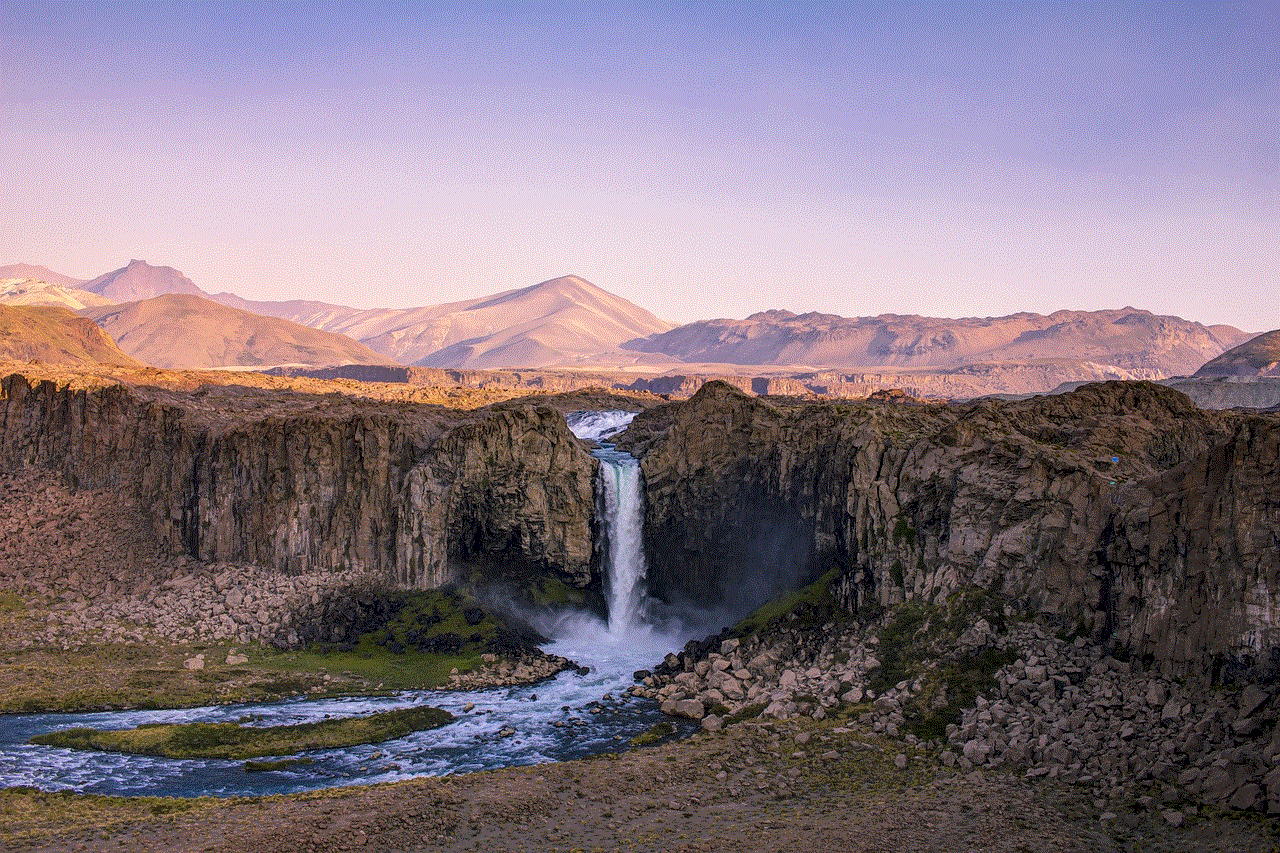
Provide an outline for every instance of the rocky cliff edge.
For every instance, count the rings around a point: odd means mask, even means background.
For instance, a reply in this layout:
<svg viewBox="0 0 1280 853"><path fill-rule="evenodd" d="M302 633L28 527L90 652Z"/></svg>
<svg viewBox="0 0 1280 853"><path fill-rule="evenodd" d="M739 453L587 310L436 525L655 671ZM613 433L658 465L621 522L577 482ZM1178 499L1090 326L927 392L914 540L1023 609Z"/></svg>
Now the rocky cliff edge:
<svg viewBox="0 0 1280 853"><path fill-rule="evenodd" d="M886 402L797 405L760 401L722 383L710 383L689 400L639 414L624 440L642 459L647 495L646 540L654 588L667 599L728 600L742 611L778 592L838 568L841 595L850 610L868 615L907 600L931 601L974 585L998 596L1009 615L1034 615L1150 660L1168 675L1211 675L1220 679L1276 672L1280 646L1280 436L1280 417L1201 411L1180 393L1146 382L1107 382L1084 387L1072 393L1009 403L985 401L967 405L912 407Z"/></svg>
<svg viewBox="0 0 1280 853"><path fill-rule="evenodd" d="M0 379L0 471L50 470L73 488L111 489L139 506L165 548L200 560L258 564L291 574L327 569L375 574L406 588L421 588L492 572L510 577L528 569L547 573L574 587L599 586L592 562L595 463L554 410L523 402L464 412L426 405L358 400L347 397L212 384L188 391L95 379L66 382L43 378L38 368Z"/></svg>

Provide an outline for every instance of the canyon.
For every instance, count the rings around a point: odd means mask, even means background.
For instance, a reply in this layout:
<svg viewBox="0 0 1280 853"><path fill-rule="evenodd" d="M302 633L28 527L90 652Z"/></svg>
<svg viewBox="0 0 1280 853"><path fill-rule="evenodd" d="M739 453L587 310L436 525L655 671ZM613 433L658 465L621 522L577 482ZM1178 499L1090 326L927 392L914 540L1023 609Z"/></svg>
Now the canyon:
<svg viewBox="0 0 1280 853"><path fill-rule="evenodd" d="M653 575L663 593L703 601L753 593L743 604L753 606L789 587L837 568L850 608L885 608L910 599L932 600L970 585L998 592L1012 612L1038 615L1152 658L1171 675L1195 675L1208 666L1274 669L1280 600L1279 501L1271 485L1280 462L1280 422L1274 417L1198 410L1184 395L1151 383L1092 384L1071 393L1003 403L986 400L963 406L914 406L875 402L813 405L761 401L724 384L709 383L684 405L653 408L637 416L623 442L640 457L646 475L646 542Z"/></svg>
<svg viewBox="0 0 1280 853"><path fill-rule="evenodd" d="M1152 383L1101 383L1056 396L955 405L913 405L890 402L811 403L756 399L724 383L710 382L688 401L649 406L619 439L641 461L645 493L644 533L652 594L667 601L726 607L738 615L834 569L850 612L878 611L908 600L930 600L970 586L997 592L1009 612L1044 618L1153 660L1168 675L1272 673L1277 660L1280 602L1280 499L1272 487L1280 458L1280 424L1276 415L1202 411L1179 393ZM96 374L61 383L35 375L7 375L0 386L0 463L7 472L49 470L74 490L108 489L139 506L161 546L192 559L260 565L284 574L347 570L377 575L402 588L430 588L453 582L503 580L525 584L545 577L599 595L602 586L595 485L599 463L568 430L562 412L573 396L517 399L471 410L213 384L190 390L117 382Z"/></svg>
<svg viewBox="0 0 1280 853"><path fill-rule="evenodd" d="M211 641L305 647L358 581L406 591L458 585L528 607L551 589L569 591L585 608L604 612L608 586L598 461L568 427L566 412L621 409L637 413L616 441L641 470L646 593L660 606L699 611L729 628L677 651L639 678L631 692L701 726L705 745L742 729L807 738L810 725L835 754L882 750L896 771L1031 774L1095 786L1106 823L1144 797L1167 828L1208 818L1202 808L1280 811L1277 669L1280 658L1280 415L1266 411L1205 411L1171 388L1149 382L1111 381L1032 399L930 404L904 396L848 402L757 397L725 382L709 381L684 401L585 390L529 395L514 386L465 408L424 401L425 385L221 375L12 365L0 384L0 470L24 509L9 516L32 531L4 544L6 587L47 605L51 617L27 643L191 641L194 625ZM115 524L121 541L151 542L148 555L93 544ZM745 797L744 779L731 774L710 783L720 796ZM987 659L960 689L946 674ZM52 527L38 519L41 504L66 506ZM82 565L74 581L59 566Z"/></svg>

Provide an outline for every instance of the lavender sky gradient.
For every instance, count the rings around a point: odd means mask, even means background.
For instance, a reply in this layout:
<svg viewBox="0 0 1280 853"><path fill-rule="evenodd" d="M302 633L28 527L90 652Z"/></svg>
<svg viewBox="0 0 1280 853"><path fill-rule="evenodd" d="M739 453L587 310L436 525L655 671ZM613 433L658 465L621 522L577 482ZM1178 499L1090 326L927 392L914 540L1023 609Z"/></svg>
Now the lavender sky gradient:
<svg viewBox="0 0 1280 853"><path fill-rule="evenodd" d="M71 276L92 277L138 257L179 267L203 288L260 299L313 298L365 307L422 305L464 299L574 272L671 320L737 316L774 306L855 316L888 312L967 316L1133 305L1256 331L1280 327L1280 8L1267 4L709 4L465 4L388 10L378 5L291 3L228 5L27 3L0 3L0 262L42 263Z"/></svg>

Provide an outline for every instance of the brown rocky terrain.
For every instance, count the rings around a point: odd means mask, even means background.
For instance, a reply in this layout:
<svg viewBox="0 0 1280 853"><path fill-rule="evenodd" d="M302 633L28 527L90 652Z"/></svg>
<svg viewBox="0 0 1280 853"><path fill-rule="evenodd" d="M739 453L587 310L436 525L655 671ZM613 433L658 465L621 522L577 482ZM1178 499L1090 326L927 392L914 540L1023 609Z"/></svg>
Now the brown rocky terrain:
<svg viewBox="0 0 1280 853"><path fill-rule="evenodd" d="M86 309L83 313L109 333L125 352L142 362L164 368L206 368L292 364L324 366L338 363L381 364L387 359L352 339L274 318L268 318L227 307L193 294L166 294L134 302Z"/></svg>
<svg viewBox="0 0 1280 853"><path fill-rule="evenodd" d="M31 361L69 365L96 365L135 366L140 363L124 354L107 334L91 320L79 316L68 309L54 306L20 306L0 305L0 360Z"/></svg>
<svg viewBox="0 0 1280 853"><path fill-rule="evenodd" d="M599 586L592 550L594 461L571 434L557 410L529 403L499 405L469 413L418 404L386 403L210 384L189 391L117 383L92 375L76 377L81 384L31 379L15 373L0 382L0 464L8 471L51 469L76 489L107 488L136 501L165 548L200 560L262 565L290 573L344 567L380 574L406 587L429 587L499 566L518 575L531 566L577 587Z"/></svg>
<svg viewBox="0 0 1280 853"><path fill-rule="evenodd" d="M516 400L465 410L421 402L441 388L257 376L131 370L63 371L28 366L0 384L0 513L25 534L0 546L7 586L49 611L23 611L6 642L53 648L89 643L219 642L202 660L215 675L244 643L291 630L290 615L359 573L411 588L474 576L544 578L591 591L599 584L592 460L557 413L580 408L643 408L626 437L645 468L651 592L744 608L818 577L718 637L671 655L632 689L701 722L706 733L691 741L589 761L296 797L165 804L15 792L0 793L6 844L22 849L226 849L774 849L786 845L820 849L1197 850L1275 849L1275 829L1259 815L1279 810L1280 702L1273 688L1277 627L1280 423L1274 415L1201 411L1176 391L1145 383L1103 383L1054 397L942 406L896 397L852 404L757 398L715 382L680 404L616 398L603 391Z"/></svg>
<svg viewBox="0 0 1280 853"><path fill-rule="evenodd" d="M811 405L766 402L713 382L687 402L652 408L638 416L622 440L640 457L646 480L646 547L655 588L667 597L758 604L790 585L839 568L851 610L886 608L967 588L994 589L1014 612L1037 614L1157 661L1168 675L1200 676L1207 668L1259 667L1272 673L1279 639L1280 551L1273 545L1280 526L1280 504L1271 486L1280 470L1280 424L1273 416L1208 413L1170 389L1148 383L1101 383L1067 394L1007 403L988 401L962 406L907 406L876 402Z"/></svg>
<svg viewBox="0 0 1280 853"><path fill-rule="evenodd" d="M1274 330L1262 334L1225 352L1201 366L1195 373L1195 377L1219 377L1224 376L1247 377L1280 377L1280 330Z"/></svg>
<svg viewBox="0 0 1280 853"><path fill-rule="evenodd" d="M688 362L720 362L736 364L801 364L847 368L891 366L921 368L952 368L967 364L1075 360L1127 370L1156 371L1160 376L1186 375L1221 352L1248 339L1249 335L1227 326L1210 326L1130 308L1105 311L1059 311L1046 316L1025 312L1004 317L949 319L899 315L853 318L814 313L799 315L777 310L757 313L743 320L720 319L695 322L625 346L641 351L665 354ZM1124 378L1159 378L1150 375Z"/></svg>
<svg viewBox="0 0 1280 853"><path fill-rule="evenodd" d="M141 505L109 489L70 490L41 471L0 476L0 527L11 533L0 540L0 685L0 711L191 705L382 689L375 678L387 668L375 666L367 673L349 670L350 662L286 653L317 637L342 639L351 624L387 598L385 579L340 566L288 574L263 565L199 560L171 552L158 541ZM563 659L511 649L460 675L420 672L411 686L482 686L540 681L567 665Z"/></svg>
<svg viewBox="0 0 1280 853"><path fill-rule="evenodd" d="M1250 685L1238 690L1220 690L1162 676L1129 657L1115 658L1085 638L1063 639L1030 622L1005 624L999 611L971 613L967 624L948 623L948 605L909 605L877 629L828 623L822 635L790 623L672 655L631 692L658 700L669 715L701 719L704 731L719 731L744 715L777 720L855 718L866 728L951 769L1015 769L1029 779L1051 778L1085 786L1114 815L1137 803L1148 809L1161 809L1171 825L1179 825L1205 807L1260 811L1280 816L1280 700L1273 689Z"/></svg>

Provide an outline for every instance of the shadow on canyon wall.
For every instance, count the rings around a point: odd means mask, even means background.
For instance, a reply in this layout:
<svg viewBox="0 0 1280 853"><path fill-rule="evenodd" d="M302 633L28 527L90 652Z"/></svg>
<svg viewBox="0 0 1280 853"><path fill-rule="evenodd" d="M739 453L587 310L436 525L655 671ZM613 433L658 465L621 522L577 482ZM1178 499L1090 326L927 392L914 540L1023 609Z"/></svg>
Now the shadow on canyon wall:
<svg viewBox="0 0 1280 853"><path fill-rule="evenodd" d="M717 609L725 621L834 569L849 611L867 617L909 599L932 600L973 586L996 594L1009 614L1033 616L1155 661L1167 675L1196 675L1210 668L1221 678L1269 665L1280 642L1280 422L1275 414L1203 411L1172 389L1141 382L1101 382L1066 394L1006 402L913 406L874 401L801 403L753 398L726 384L710 382L688 401L657 406L639 414L620 442L640 458L645 480L645 537L651 594L668 605ZM288 573L330 568L363 570L405 590L497 579L536 601L540 595L598 611L602 591L594 460L553 407L523 399L472 411L231 386L207 386L191 391L99 381L78 384L43 380L35 369L0 382L0 470L50 470L73 487L112 488L136 501L168 548L199 559L255 563Z"/></svg>

